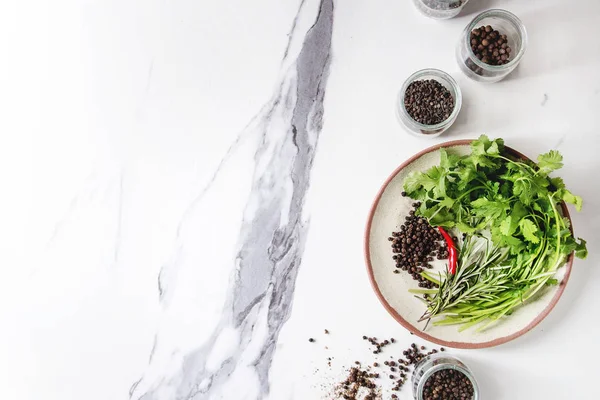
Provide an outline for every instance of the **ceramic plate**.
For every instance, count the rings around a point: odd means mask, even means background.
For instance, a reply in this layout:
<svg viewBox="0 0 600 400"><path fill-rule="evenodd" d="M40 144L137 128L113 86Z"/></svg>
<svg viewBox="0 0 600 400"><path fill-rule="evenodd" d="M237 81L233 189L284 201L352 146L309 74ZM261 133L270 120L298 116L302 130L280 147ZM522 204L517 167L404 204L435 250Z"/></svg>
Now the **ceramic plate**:
<svg viewBox="0 0 600 400"><path fill-rule="evenodd" d="M393 273L395 266L388 237L400 227L411 208L412 200L401 196L404 180L411 171L423 171L440 163L439 149L443 147L457 154L468 154L471 140L459 140L440 144L429 148L417 154L397 168L387 180L376 197L370 213L365 236L365 251L368 273L375 292L386 309L401 325L422 338L441 345L458 348L481 348L495 346L517 338L535 327L551 311L563 292L571 271L573 255L569 257L565 265L559 269L556 278L560 281L559 285L551 286L541 295L519 308L510 316L480 332L472 328L459 333L457 326L434 326L430 324L425 330L425 322L417 322L425 310L424 304L407 290L418 286L412 277L403 271L399 274ZM446 260L433 262L434 271L446 269ZM506 151L516 158L527 159L525 156L506 146ZM569 218L566 206L562 203L562 214Z"/></svg>

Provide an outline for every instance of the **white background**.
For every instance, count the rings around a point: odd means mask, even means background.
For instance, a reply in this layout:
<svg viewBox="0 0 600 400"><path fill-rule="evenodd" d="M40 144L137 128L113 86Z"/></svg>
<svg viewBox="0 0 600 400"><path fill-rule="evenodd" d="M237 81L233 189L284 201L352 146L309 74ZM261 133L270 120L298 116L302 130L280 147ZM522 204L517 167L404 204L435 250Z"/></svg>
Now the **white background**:
<svg viewBox="0 0 600 400"><path fill-rule="evenodd" d="M0 6L0 209L0 398L9 400L127 399L129 388L145 369L159 315L155 276L172 251L177 226L188 205L213 172L231 142L270 97L280 76L280 63L299 1L116 0L42 1L3 2ZM600 4L597 0L563 1L472 0L458 18L440 23L420 16L409 0L344 0L336 2L331 71L325 98L325 123L315 160L307 209L312 222L296 290L292 316L281 333L271 378L271 399L320 399L334 381L344 360L367 358L360 336L394 337L407 345L413 339L381 308L368 283L362 256L363 230L371 201L388 174L410 155L434 143L486 133L531 156L555 147L566 157L561 175L573 192L584 197L584 210L573 217L575 233L587 240L591 256L585 261L576 261L567 289L553 312L533 331L509 344L487 350L455 351L474 370L486 399L596 399L600 296L596 296L599 235L598 197L600 94ZM479 11L493 7L507 8L521 18L529 32L529 46L521 65L508 79L493 85L478 84L462 76L454 60L454 47L463 28ZM463 88L464 106L454 127L442 137L429 141L407 135L398 125L393 110L395 94L408 74L425 67L437 67L452 74ZM337 362L329 369L324 359L333 355ZM309 345L307 337L318 337L318 345ZM225 198L222 208L238 204ZM325 327L333 333L327 338L320 334ZM221 280L216 271L206 279ZM304 5L315 8L316 0Z"/></svg>

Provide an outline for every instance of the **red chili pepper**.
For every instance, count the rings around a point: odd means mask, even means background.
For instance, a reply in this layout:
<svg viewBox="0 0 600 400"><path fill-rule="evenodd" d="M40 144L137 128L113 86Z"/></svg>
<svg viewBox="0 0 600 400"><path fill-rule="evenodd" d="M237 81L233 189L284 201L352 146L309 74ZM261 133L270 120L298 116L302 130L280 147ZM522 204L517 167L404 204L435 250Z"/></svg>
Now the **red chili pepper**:
<svg viewBox="0 0 600 400"><path fill-rule="evenodd" d="M448 262L448 272L451 274L455 274L457 266L457 250L453 241L450 235L440 226L437 227L439 231L445 239L447 245L449 257Z"/></svg>

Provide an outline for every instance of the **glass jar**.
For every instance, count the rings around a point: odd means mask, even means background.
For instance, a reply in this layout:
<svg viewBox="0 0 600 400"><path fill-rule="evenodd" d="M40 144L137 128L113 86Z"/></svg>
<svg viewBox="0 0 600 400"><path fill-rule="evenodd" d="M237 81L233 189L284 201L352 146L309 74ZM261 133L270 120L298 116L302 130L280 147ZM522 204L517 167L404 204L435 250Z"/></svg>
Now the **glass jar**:
<svg viewBox="0 0 600 400"><path fill-rule="evenodd" d="M473 396L471 400L477 400L480 398L478 385L473 375L467 366L455 357L442 353L436 353L423 358L415 367L412 376L411 381L413 389L413 396L415 400L423 400L423 395L425 383L432 375L438 371L446 369L453 369L459 371L469 379L473 387Z"/></svg>
<svg viewBox="0 0 600 400"><path fill-rule="evenodd" d="M525 52L527 45L527 32L522 22L513 14L505 10L493 9L484 12L475 17L468 26L464 30L456 49L456 53L457 61L461 70L470 78L477 81L490 83L499 81L505 77L517 67ZM508 64L500 65L490 65L481 61L475 55L471 47L470 36L471 32L476 28L489 25L495 30L507 36L507 44L511 51Z"/></svg>
<svg viewBox="0 0 600 400"><path fill-rule="evenodd" d="M397 96L396 109L396 114L399 120L404 126L408 132L417 136L432 138L439 136L453 124L457 117L462 105L462 96L461 91L457 83L450 75L443 71L436 69L424 69L416 72L407 78ZM454 100L454 108L447 119L435 125L426 125L418 122L410 116L404 105L404 98L408 85L414 81L419 80L428 80L430 79L436 80L447 89L448 89Z"/></svg>
<svg viewBox="0 0 600 400"><path fill-rule="evenodd" d="M469 0L413 0L414 4L421 13L428 17L435 19L447 19L452 18L459 14Z"/></svg>

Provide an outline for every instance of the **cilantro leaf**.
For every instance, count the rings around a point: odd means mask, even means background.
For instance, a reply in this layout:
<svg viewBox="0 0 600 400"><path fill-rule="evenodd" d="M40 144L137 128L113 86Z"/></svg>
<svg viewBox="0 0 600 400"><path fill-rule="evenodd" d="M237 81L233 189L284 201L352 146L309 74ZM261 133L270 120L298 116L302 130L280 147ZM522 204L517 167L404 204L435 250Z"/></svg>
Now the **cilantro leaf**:
<svg viewBox="0 0 600 400"><path fill-rule="evenodd" d="M519 227L521 228L521 232L526 240L535 244L539 243L540 239L534 234L539 230L537 226L534 222L527 218L523 218L519 223Z"/></svg>
<svg viewBox="0 0 600 400"><path fill-rule="evenodd" d="M455 202L455 200L449 197L447 197L439 203L439 207L442 208L447 208L449 209L453 207Z"/></svg>
<svg viewBox="0 0 600 400"><path fill-rule="evenodd" d="M539 173L544 176L547 176L551 172L556 170L562 168L563 164L563 157L557 150L552 150L547 153L539 155L538 160Z"/></svg>
<svg viewBox="0 0 600 400"><path fill-rule="evenodd" d="M538 198L534 204L533 205L533 210L543 214L551 214L553 211L552 203L547 199L549 198Z"/></svg>
<svg viewBox="0 0 600 400"><path fill-rule="evenodd" d="M462 166L457 172L458 176L457 181L457 190L460 192L464 191L468 187L470 183L478 177L478 174L474 168L470 165L466 166Z"/></svg>
<svg viewBox="0 0 600 400"><path fill-rule="evenodd" d="M586 242L583 238L578 238L579 242L575 250L575 256L581 259L585 259L587 257L588 253Z"/></svg>
<svg viewBox="0 0 600 400"><path fill-rule="evenodd" d="M430 224L434 226L441 226L450 228L455 226L454 215L453 217L452 213L446 210L442 210L429 219Z"/></svg>
<svg viewBox="0 0 600 400"><path fill-rule="evenodd" d="M432 184L431 188L427 188L427 190L433 190L433 195L438 198L446 196L446 178L447 172L442 167L434 166L427 171L427 176L429 177Z"/></svg>
<svg viewBox="0 0 600 400"><path fill-rule="evenodd" d="M486 198L479 198L479 199L472 201L471 204L474 214L488 219L494 219L499 218L504 215L509 206L506 203L501 201L492 201Z"/></svg>
<svg viewBox="0 0 600 400"><path fill-rule="evenodd" d="M504 149L504 141L499 138L491 141L487 135L482 135L476 140L471 143L471 147L472 155L499 155Z"/></svg>
<svg viewBox="0 0 600 400"><path fill-rule="evenodd" d="M501 233L506 236L511 235L515 232L511 232L511 220L512 220L511 216L508 216L501 222L499 228Z"/></svg>
<svg viewBox="0 0 600 400"><path fill-rule="evenodd" d="M486 153L492 155L499 155L501 150L501 145L499 145L499 141L498 140L494 140L491 145L487 148Z"/></svg>
<svg viewBox="0 0 600 400"><path fill-rule="evenodd" d="M405 191L409 193L409 194L414 192L423 187L428 179L422 172L413 171L405 178L403 187Z"/></svg>
<svg viewBox="0 0 600 400"><path fill-rule="evenodd" d="M471 142L471 149L472 155L485 155L486 153L486 149L490 147L491 146L491 142L488 137L487 135L481 135L478 139Z"/></svg>
<svg viewBox="0 0 600 400"><path fill-rule="evenodd" d="M552 177L554 178L550 178L550 183L553 185L556 190L564 189L566 187L564 182L562 178L558 177Z"/></svg>
<svg viewBox="0 0 600 400"><path fill-rule="evenodd" d="M491 230L492 234L492 238L493 242L499 246L505 246L510 248L511 254L518 254L525 248L525 244L519 239L513 236L503 235L500 231L500 227L494 226Z"/></svg>
<svg viewBox="0 0 600 400"><path fill-rule="evenodd" d="M530 205L533 200L534 194L531 188L531 182L527 180L521 179L523 180L516 180L513 185L513 194L518 196L519 200L525 205Z"/></svg>
<svg viewBox="0 0 600 400"><path fill-rule="evenodd" d="M559 191L561 199L566 202L574 205L577 211L581 211L583 203L582 197L573 195L570 191L566 189L561 189L563 190Z"/></svg>
<svg viewBox="0 0 600 400"><path fill-rule="evenodd" d="M569 255L573 252L578 248L579 244L572 236L568 236L564 241L562 246L561 253L565 255ZM557 235L553 235L554 238Z"/></svg>
<svg viewBox="0 0 600 400"><path fill-rule="evenodd" d="M510 216L511 217L510 230L509 228L510 235L513 235L516 231L518 227L520 222L528 213L525 207L520 201L516 201L513 206Z"/></svg>
<svg viewBox="0 0 600 400"><path fill-rule="evenodd" d="M455 154L449 153L446 149L442 148L438 151L440 152L440 167L441 167L445 169L449 169L455 167L458 163L460 159L460 157Z"/></svg>
<svg viewBox="0 0 600 400"><path fill-rule="evenodd" d="M482 167L494 168L497 166L495 162L491 159L484 155L472 155L466 160L469 160L475 168Z"/></svg>
<svg viewBox="0 0 600 400"><path fill-rule="evenodd" d="M547 187L548 187L550 183L548 179L544 177L539 176L535 176L531 178L531 189L535 194L535 196L545 198L548 192Z"/></svg>

